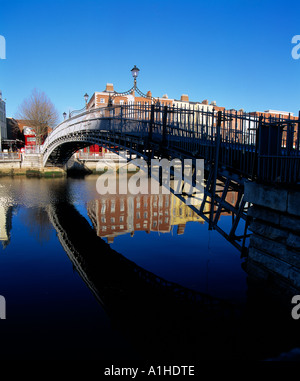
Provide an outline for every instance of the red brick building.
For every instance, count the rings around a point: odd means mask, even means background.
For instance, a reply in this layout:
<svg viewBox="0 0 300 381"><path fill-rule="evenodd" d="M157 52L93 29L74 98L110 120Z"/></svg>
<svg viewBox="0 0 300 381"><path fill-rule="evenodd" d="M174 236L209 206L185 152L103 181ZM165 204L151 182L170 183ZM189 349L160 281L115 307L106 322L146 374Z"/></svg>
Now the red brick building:
<svg viewBox="0 0 300 381"><path fill-rule="evenodd" d="M30 120L16 120L16 122L20 132L24 135L25 143L25 147L34 147L38 144L37 143L36 135L34 127ZM42 140L42 142L43 142L47 135L46 134ZM49 127L48 131L48 135L51 131Z"/></svg>

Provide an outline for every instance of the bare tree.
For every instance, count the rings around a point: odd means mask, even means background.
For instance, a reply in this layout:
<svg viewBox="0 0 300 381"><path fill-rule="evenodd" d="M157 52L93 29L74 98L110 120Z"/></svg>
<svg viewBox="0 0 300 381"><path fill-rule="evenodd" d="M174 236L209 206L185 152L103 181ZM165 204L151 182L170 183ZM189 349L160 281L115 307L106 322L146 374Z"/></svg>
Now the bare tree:
<svg viewBox="0 0 300 381"><path fill-rule="evenodd" d="M19 107L17 115L17 119L28 120L29 124L35 131L36 137L36 141L37 145L41 145L43 138L47 136L49 128L51 129L57 124L59 119L59 115L54 105L45 93L39 90L34 89L29 97L25 99Z"/></svg>

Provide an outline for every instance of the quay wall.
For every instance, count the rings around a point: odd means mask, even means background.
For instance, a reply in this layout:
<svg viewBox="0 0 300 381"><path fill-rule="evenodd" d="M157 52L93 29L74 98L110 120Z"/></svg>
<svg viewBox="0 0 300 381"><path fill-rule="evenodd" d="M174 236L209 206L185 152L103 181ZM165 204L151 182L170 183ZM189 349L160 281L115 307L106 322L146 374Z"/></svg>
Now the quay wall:
<svg viewBox="0 0 300 381"><path fill-rule="evenodd" d="M245 185L245 190L244 197L251 205L248 211L248 216L250 220L249 230L252 232L246 264L246 272L262 282L267 282L283 288L292 295L299 293L300 289L300 191L295 189L279 188L258 184L248 181Z"/></svg>
<svg viewBox="0 0 300 381"><path fill-rule="evenodd" d="M0 161L0 176L9 176L34 174L35 173L40 177L46 176L52 174L55 176L64 176L70 173L78 174L82 173L86 174L102 172L108 167L113 167L117 170L119 169L119 165L126 165L126 161L121 161L114 159L98 159L100 160L79 159L73 156L64 167L44 167L42 163L42 156L38 154L32 155L23 155L21 160L12 160ZM137 167L132 164L127 164L128 171L136 171Z"/></svg>

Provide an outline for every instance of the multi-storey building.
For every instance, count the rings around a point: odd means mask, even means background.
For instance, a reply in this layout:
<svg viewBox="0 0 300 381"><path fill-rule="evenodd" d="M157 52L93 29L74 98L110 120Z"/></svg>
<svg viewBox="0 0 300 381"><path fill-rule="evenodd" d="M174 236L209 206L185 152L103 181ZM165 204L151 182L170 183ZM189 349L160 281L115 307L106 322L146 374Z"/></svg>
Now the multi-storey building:
<svg viewBox="0 0 300 381"><path fill-rule="evenodd" d="M221 108L217 106L215 101L213 101L209 104L207 99L201 102L193 102L189 101L189 96L186 94L182 94L180 100L169 98L167 94L165 94L161 97L152 97L151 91L146 92L145 97L135 94L134 90L129 94L126 95L115 92L113 83L107 83L104 91L100 92L95 92L87 103L87 109L106 107L108 106L110 99L111 99L113 105L133 104L138 105L150 105L153 103L158 103L162 105L172 106L180 108L193 108L196 110L212 111L214 109L224 109L224 107Z"/></svg>
<svg viewBox="0 0 300 381"><path fill-rule="evenodd" d="M4 100L2 98L2 93L0 90L0 150L2 150L2 140L7 139L7 135L6 118L6 104Z"/></svg>
<svg viewBox="0 0 300 381"><path fill-rule="evenodd" d="M170 99L166 94L161 97L152 97L151 91L148 91L145 96L141 96L139 91L134 92L134 90L129 94L123 94L115 92L113 84L108 83L104 91L100 92L95 92L87 104L87 109L106 107L111 104L117 106L125 104L137 106L133 112L132 116L139 115L138 106L156 104L173 107L179 111L168 115L168 121L182 126L183 130L187 129L193 133L196 138L199 133L202 137L203 131L207 134L213 136L216 132L216 128L217 121L216 114L212 114L212 111L225 111L233 117L228 116L222 120L222 130L221 128L222 139L228 142L256 144L255 133L259 116L283 118L296 119L291 113L273 110L268 110L264 112L249 113L245 114L243 109L237 110L233 109L227 110L223 107L217 106L215 101L210 102L206 99L201 102L194 101L190 101L188 94L182 94L180 99ZM104 150L96 146L92 146L84 149L85 152L98 152ZM286 132L283 132L283 141L289 141L286 137ZM297 136L294 134L293 140L295 145ZM157 117L162 119L162 111ZM146 111L148 118L150 114Z"/></svg>
<svg viewBox="0 0 300 381"><path fill-rule="evenodd" d="M134 104L139 105L139 104L143 105L152 104L152 95L150 91L147 92L146 97L143 97L139 95L136 95L134 91L126 95L122 95L115 92L113 84L107 83L105 90L101 92L95 92L90 99L87 104L87 109L107 107L111 99L113 105Z"/></svg>
<svg viewBox="0 0 300 381"><path fill-rule="evenodd" d="M174 100L173 105L177 108L184 109L188 109L190 108L194 110L212 111L216 107L216 103L217 102L213 101L209 104L208 100L204 100L201 102L189 101L189 96L186 94L182 94L180 100Z"/></svg>
<svg viewBox="0 0 300 381"><path fill-rule="evenodd" d="M142 106L154 104L159 104L162 106L168 106L180 109L191 109L197 111L202 111L223 110L225 107L217 107L215 100L209 104L208 99L201 102L190 102L188 94L182 94L180 100L170 99L166 93L161 97L152 97L151 91L147 92L144 97L132 90L130 94L124 94L116 92L112 83L107 83L104 91L100 92L95 92L87 103L87 109L90 110L97 108L106 107L110 104L116 106L129 105ZM170 116L170 121L185 123L192 125L188 113L181 113L180 115L175 114ZM96 146L91 146L84 149L83 152L97 153L103 151L103 149ZM207 116L203 114L201 117L201 122L206 123ZM196 124L196 117L193 122ZM138 115L138 107L136 112ZM199 118L197 120L199 123ZM194 130L196 130L195 126Z"/></svg>

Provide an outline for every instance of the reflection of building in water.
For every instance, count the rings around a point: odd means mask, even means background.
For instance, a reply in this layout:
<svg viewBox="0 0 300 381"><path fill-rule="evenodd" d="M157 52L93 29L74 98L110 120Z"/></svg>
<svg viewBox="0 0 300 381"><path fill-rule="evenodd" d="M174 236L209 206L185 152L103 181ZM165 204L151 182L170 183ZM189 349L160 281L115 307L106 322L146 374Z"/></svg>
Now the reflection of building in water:
<svg viewBox="0 0 300 381"><path fill-rule="evenodd" d="M204 224L204 220L187 205L183 203L180 199L172 194L171 197L172 206L171 207L172 212L171 215L171 225L173 226L177 226L177 234L183 234L185 229L186 223L186 222L193 221L197 221ZM200 208L201 202L199 202L198 209ZM198 206L196 205L192 204L195 206Z"/></svg>
<svg viewBox="0 0 300 381"><path fill-rule="evenodd" d="M3 248L7 247L10 241L10 233L12 226L12 222L13 206L3 205L0 204L0 240L2 243Z"/></svg>
<svg viewBox="0 0 300 381"><path fill-rule="evenodd" d="M98 236L108 238L108 242L112 243L115 237L127 233L133 235L135 231L145 231L148 233L154 231L163 233L170 232L173 225L178 225L177 234L183 234L187 221L197 221L203 223L203 219L171 193L166 194L110 195L106 195L99 199L89 203L88 208L88 214L96 231Z"/></svg>

